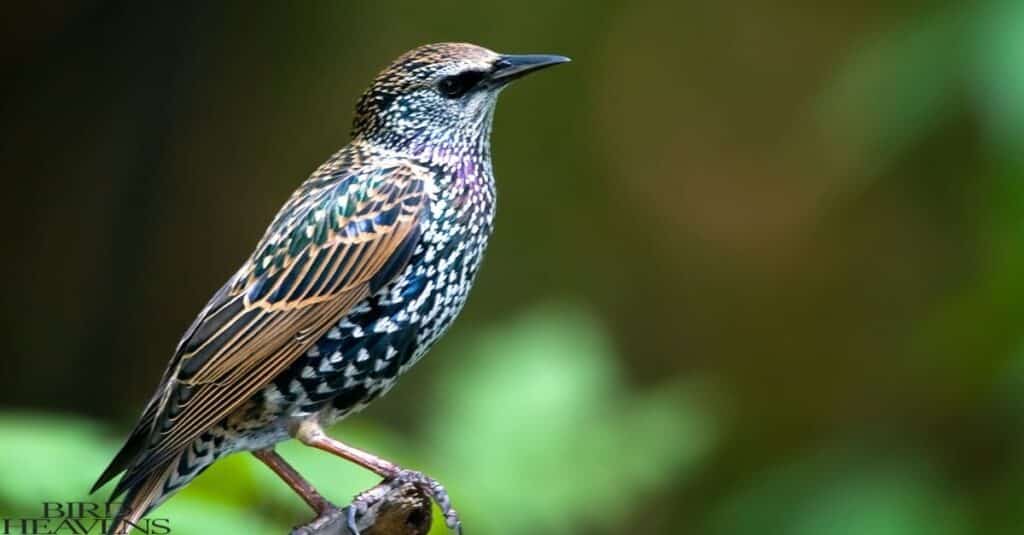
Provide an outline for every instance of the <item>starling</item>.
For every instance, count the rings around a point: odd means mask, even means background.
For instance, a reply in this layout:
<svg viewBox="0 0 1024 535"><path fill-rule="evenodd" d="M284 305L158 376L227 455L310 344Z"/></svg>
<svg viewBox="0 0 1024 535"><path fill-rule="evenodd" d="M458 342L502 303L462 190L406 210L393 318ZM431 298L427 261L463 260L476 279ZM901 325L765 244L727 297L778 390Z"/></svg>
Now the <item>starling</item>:
<svg viewBox="0 0 1024 535"><path fill-rule="evenodd" d="M159 384L127 440L95 484L94 491L123 472L110 498L124 503L110 526L111 533L126 533L148 513L224 455L247 450L273 470L314 509L319 518L338 511L273 450L276 444L292 438L361 465L386 479L412 482L439 504L451 529L461 525L444 488L431 478L335 440L324 433L323 428L359 410L392 388L399 377L414 365L444 333L464 305L488 242L495 208L495 190L489 142L496 99L506 84L528 73L570 60L556 55L502 55L469 43L428 44L407 52L379 74L356 105L351 141L313 172L282 207L247 261L213 296L182 337Z"/></svg>

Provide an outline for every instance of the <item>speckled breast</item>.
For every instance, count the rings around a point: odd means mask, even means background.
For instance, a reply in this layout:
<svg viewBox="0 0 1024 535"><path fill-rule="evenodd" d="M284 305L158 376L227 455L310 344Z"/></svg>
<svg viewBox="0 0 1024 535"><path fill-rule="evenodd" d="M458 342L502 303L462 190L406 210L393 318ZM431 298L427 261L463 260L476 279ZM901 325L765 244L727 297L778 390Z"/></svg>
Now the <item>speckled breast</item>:
<svg viewBox="0 0 1024 535"><path fill-rule="evenodd" d="M452 177L437 186L431 198L430 213L420 231L420 240L408 265L393 281L354 307L301 357L264 390L262 397L270 411L291 418L319 412L322 420L329 423L361 409L391 388L400 376L421 358L452 323L464 305L483 256L491 230L494 211L493 182L482 177L489 176L489 166L479 166L479 175L462 170L437 168L438 176Z"/></svg>

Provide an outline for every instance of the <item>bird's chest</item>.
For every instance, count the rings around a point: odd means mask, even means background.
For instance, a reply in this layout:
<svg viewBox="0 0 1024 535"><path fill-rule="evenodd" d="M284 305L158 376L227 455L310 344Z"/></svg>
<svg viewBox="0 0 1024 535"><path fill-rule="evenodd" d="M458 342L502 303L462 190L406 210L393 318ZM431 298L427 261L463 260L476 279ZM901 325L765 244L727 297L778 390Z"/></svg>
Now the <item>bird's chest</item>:
<svg viewBox="0 0 1024 535"><path fill-rule="evenodd" d="M411 264L408 270L382 302L393 303L404 301L404 306L398 318L418 326L417 346L429 347L454 319L465 302L482 259L487 243L487 233L465 222L455 222L445 219L428 226L425 230L420 253Z"/></svg>
<svg viewBox="0 0 1024 535"><path fill-rule="evenodd" d="M410 335L415 330L414 349L407 364L412 365L442 335L462 309L481 263L492 227L493 203L489 196L470 191L458 196L438 196L432 204L430 217L423 226L420 241L407 268L391 285L375 295L370 307L390 319L398 329L406 329Z"/></svg>
<svg viewBox="0 0 1024 535"><path fill-rule="evenodd" d="M432 200L429 213L421 227L419 240L405 269L376 293L354 307L292 367L296 378L280 389L296 393L293 403L304 412L316 412L325 403L330 403L321 414L325 420L332 421L358 410L390 389L401 375L419 360L450 326L464 305L481 262L491 230L494 211L493 196L486 191L476 195L471 191L458 196L438 194Z"/></svg>

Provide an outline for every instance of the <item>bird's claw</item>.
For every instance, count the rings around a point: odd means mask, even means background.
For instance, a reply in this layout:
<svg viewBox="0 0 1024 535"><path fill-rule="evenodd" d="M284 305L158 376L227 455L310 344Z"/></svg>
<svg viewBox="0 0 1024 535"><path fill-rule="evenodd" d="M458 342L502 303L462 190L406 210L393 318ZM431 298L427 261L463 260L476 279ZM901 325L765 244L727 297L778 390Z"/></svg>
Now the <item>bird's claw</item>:
<svg viewBox="0 0 1024 535"><path fill-rule="evenodd" d="M445 487L436 480L417 471L403 469L387 480L399 484L410 483L430 497L438 506L445 519L446 526L457 535L462 535L462 524L457 512L452 505L451 499Z"/></svg>
<svg viewBox="0 0 1024 535"><path fill-rule="evenodd" d="M361 535L356 521L358 515L366 512L368 505L365 500L364 495L357 496L346 509L346 522L348 529L352 535Z"/></svg>
<svg viewBox="0 0 1024 535"><path fill-rule="evenodd" d="M424 493L437 504L445 519L446 526L457 535L462 535L462 525L458 514L452 506L451 499L443 485L421 472L402 469L394 475L384 480L394 488L409 483ZM361 535L357 523L357 518L366 513L371 505L377 498L368 492L357 495L346 509L346 524L349 531L353 535Z"/></svg>

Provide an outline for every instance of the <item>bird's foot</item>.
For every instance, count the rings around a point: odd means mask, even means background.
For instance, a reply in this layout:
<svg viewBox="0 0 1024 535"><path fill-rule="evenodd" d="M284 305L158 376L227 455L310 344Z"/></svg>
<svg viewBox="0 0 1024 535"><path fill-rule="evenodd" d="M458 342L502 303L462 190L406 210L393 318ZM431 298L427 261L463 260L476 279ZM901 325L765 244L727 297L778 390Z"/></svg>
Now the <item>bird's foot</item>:
<svg viewBox="0 0 1024 535"><path fill-rule="evenodd" d="M418 471L408 470L403 469L389 480L399 483L410 483L420 489L436 503L445 519L446 526L458 535L462 534L461 520L452 505L451 499L445 487L436 480Z"/></svg>
<svg viewBox="0 0 1024 535"><path fill-rule="evenodd" d="M407 483L412 485L424 493L436 503L445 519L445 523L449 529L453 530L456 535L462 535L462 525L459 517L444 486L434 479L418 471L401 469L394 475L384 480L395 488ZM359 533L356 524L356 519L359 514L365 513L372 501L372 497L366 494L361 494L355 498L347 509L347 521L349 530L355 534Z"/></svg>
<svg viewBox="0 0 1024 535"><path fill-rule="evenodd" d="M331 504L327 503L315 519L308 523L297 527L292 531L290 535L310 535L322 532L326 527L337 523L340 528L340 521L345 517L344 511Z"/></svg>

